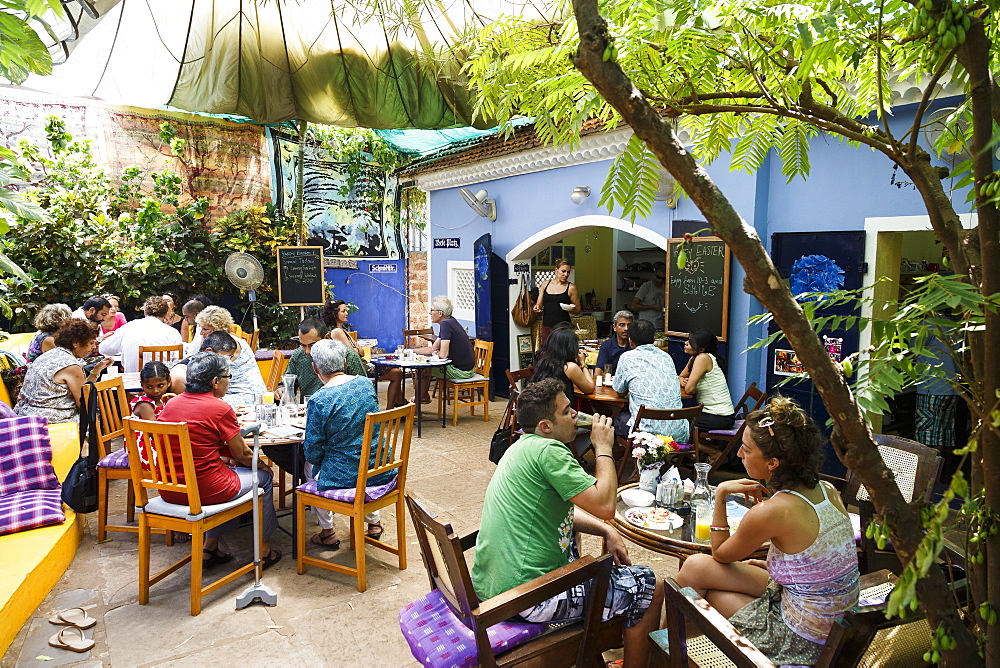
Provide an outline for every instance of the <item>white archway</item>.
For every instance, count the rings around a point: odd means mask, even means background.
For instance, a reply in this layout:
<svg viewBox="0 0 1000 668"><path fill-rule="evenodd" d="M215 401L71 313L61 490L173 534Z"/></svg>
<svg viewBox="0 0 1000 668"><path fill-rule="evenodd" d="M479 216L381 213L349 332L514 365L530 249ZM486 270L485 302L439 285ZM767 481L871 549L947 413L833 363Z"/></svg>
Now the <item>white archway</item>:
<svg viewBox="0 0 1000 668"><path fill-rule="evenodd" d="M542 249L550 245L554 241L571 234L597 228L613 228L641 238L667 251L668 245L668 238L645 226L607 215L585 215L564 220L549 226L535 233L517 245L506 254L505 258L509 266L509 276L516 276L513 264L523 262L533 257ZM511 368L518 367L519 353L516 335L529 333L530 329L517 326L508 313L508 327L511 334L510 339L509 359ZM520 288L520 281L515 281L509 288L508 303L514 304Z"/></svg>
<svg viewBox="0 0 1000 668"><path fill-rule="evenodd" d="M537 232L513 248L506 256L506 261L510 263L532 257L542 249L549 245L552 239L558 239L573 233L600 227L617 229L641 238L654 244L666 251L668 247L668 238L650 229L639 224L634 224L622 219L605 215L586 215L572 218L554 224Z"/></svg>

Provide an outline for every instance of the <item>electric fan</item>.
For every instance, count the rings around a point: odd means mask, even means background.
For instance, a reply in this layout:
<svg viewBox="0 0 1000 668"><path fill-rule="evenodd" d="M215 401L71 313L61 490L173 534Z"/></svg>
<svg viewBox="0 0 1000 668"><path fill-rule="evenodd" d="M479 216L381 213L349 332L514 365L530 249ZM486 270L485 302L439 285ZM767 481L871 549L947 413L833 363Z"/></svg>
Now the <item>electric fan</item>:
<svg viewBox="0 0 1000 668"><path fill-rule="evenodd" d="M255 289L264 281L263 268L257 259L246 253L233 253L227 258L224 269L227 277L237 287L248 292L248 298L251 305L253 328L254 333L258 330L258 326L256 310L256 294Z"/></svg>

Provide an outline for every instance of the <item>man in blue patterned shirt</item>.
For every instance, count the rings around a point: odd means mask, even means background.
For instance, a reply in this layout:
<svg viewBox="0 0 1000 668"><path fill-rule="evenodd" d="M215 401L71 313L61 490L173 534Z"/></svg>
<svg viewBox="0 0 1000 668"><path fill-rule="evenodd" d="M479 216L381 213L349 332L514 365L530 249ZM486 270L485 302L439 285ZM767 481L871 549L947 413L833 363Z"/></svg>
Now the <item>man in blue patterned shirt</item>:
<svg viewBox="0 0 1000 668"><path fill-rule="evenodd" d="M676 368L671 357L664 351L654 345L655 331L651 322L639 319L629 326L629 337L633 350L623 353L619 359L617 370L614 376L613 389L619 393L628 393L630 413L627 417L623 411L615 417L615 431L618 436L627 436L641 405L654 409L682 409L681 391ZM679 442L687 442L689 437L689 424L687 420L658 421L644 420L639 429L652 433L670 436Z"/></svg>

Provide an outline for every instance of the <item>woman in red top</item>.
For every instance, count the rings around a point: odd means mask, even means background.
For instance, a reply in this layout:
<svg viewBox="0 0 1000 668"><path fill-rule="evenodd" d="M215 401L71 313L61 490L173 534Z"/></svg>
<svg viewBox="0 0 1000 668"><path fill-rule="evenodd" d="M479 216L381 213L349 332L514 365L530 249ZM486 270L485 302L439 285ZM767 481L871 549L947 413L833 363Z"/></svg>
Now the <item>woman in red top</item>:
<svg viewBox="0 0 1000 668"><path fill-rule="evenodd" d="M201 503L207 505L227 502L249 492L252 487L252 451L242 438L233 408L220 399L227 393L230 375L228 359L212 352L199 352L189 358L184 392L170 400L156 419L166 422L187 422ZM263 565L266 569L280 560L282 553L269 547L268 539L278 525L272 499L272 472L265 464L258 463L258 481L263 497ZM218 550L219 535L237 526L237 519L205 532L205 567L230 561L234 557ZM188 505L186 496L161 491L161 497L169 503ZM182 469L181 453L174 452L176 468Z"/></svg>

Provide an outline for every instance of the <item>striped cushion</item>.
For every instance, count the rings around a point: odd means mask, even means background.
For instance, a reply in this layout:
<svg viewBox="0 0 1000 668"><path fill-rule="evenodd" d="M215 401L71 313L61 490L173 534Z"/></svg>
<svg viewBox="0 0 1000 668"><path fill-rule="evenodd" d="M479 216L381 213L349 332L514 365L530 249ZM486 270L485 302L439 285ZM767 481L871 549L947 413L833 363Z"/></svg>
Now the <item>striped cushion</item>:
<svg viewBox="0 0 1000 668"><path fill-rule="evenodd" d="M297 488L299 492L320 496L342 502L353 502L355 499L356 488L334 489L323 491L318 491L317 481L309 481ZM391 481L383 485L366 487L365 502L370 502L378 499L384 496L396 488L397 477L393 477Z"/></svg>
<svg viewBox="0 0 1000 668"><path fill-rule="evenodd" d="M44 490L30 490L8 495L0 496L0 535L12 533L64 522L65 518L61 498L61 490L57 488Z"/></svg>
<svg viewBox="0 0 1000 668"><path fill-rule="evenodd" d="M0 421L0 497L30 490L52 490L60 487L52 465L52 452L48 432L48 423L47 418L36 416L25 416Z"/></svg>
<svg viewBox="0 0 1000 668"><path fill-rule="evenodd" d="M104 457L98 464L98 468L115 469L128 469L129 467L127 450L123 448Z"/></svg>
<svg viewBox="0 0 1000 668"><path fill-rule="evenodd" d="M455 667L474 666L480 664L474 633L456 617L438 590L434 590L403 608L399 614L399 625L414 657L425 667ZM542 634L547 628L547 624L516 623L505 621L489 627L487 632L494 655L499 654Z"/></svg>

